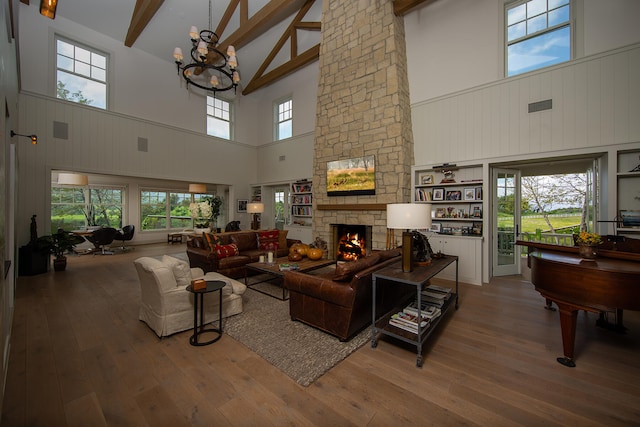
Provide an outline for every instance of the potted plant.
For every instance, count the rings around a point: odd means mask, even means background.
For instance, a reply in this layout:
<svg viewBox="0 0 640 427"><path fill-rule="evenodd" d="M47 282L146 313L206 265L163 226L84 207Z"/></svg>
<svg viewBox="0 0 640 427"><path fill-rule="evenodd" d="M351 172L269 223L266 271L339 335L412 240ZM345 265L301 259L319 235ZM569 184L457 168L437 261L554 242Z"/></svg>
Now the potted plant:
<svg viewBox="0 0 640 427"><path fill-rule="evenodd" d="M587 260L594 260L597 255L597 247L602 241L600 234L585 231L581 231L579 234L575 235L575 242L579 248L579 253L582 259Z"/></svg>
<svg viewBox="0 0 640 427"><path fill-rule="evenodd" d="M54 271L63 271L66 269L67 259L65 254L69 251L72 250L75 245L83 242L85 238L83 238L60 229L55 233L48 236L43 236L38 239L40 247L47 249L50 253L54 255Z"/></svg>

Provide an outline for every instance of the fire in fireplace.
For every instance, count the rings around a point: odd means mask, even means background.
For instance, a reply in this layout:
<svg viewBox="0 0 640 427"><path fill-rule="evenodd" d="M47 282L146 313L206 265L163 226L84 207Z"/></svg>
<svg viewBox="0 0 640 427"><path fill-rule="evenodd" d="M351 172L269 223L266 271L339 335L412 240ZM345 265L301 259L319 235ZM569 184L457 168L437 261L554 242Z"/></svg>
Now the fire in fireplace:
<svg viewBox="0 0 640 427"><path fill-rule="evenodd" d="M335 252L337 261L354 261L360 258L367 256L371 250L371 233L372 227L365 225L355 225L338 224L332 225L334 233Z"/></svg>

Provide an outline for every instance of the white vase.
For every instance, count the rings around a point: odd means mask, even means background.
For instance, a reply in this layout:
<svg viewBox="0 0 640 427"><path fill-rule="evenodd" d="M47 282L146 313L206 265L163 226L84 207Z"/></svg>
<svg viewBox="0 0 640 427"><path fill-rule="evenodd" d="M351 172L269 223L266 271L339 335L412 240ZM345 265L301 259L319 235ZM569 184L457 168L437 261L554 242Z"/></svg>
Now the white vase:
<svg viewBox="0 0 640 427"><path fill-rule="evenodd" d="M197 234L210 233L210 228L206 227L208 228L195 228L194 231Z"/></svg>

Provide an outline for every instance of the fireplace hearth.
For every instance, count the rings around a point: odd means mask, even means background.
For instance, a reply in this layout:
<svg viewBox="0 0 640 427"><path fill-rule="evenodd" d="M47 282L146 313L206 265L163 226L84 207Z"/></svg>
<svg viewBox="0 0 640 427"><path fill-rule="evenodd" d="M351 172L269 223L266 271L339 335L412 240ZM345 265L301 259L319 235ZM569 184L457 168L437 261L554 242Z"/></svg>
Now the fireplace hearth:
<svg viewBox="0 0 640 427"><path fill-rule="evenodd" d="M367 225L331 224L333 237L332 241L336 260L341 261L354 261L367 256L371 251L372 241L372 227Z"/></svg>

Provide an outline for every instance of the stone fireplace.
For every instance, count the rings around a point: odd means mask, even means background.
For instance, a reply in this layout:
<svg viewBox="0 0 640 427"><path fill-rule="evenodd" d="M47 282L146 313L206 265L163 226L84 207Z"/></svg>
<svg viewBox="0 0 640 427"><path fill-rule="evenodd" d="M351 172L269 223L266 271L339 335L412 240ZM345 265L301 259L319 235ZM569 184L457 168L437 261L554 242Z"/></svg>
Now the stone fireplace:
<svg viewBox="0 0 640 427"><path fill-rule="evenodd" d="M394 15L392 0L365 2L354 0L323 0L322 22L313 163L313 213L312 234L328 242L329 257L337 257L332 224L365 224L371 228L371 237L367 239L367 251L386 248L386 205L390 203L408 203L411 195L411 169L414 149L407 68L404 23L403 18ZM328 196L326 180L327 162L369 155L375 155L375 195Z"/></svg>
<svg viewBox="0 0 640 427"><path fill-rule="evenodd" d="M354 261L370 254L372 245L372 227L367 225L331 224L331 230L332 238L331 243L334 249L335 259L338 261Z"/></svg>

